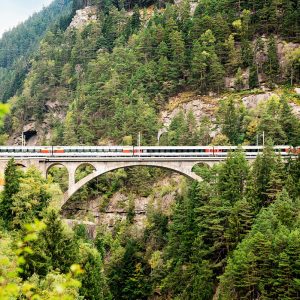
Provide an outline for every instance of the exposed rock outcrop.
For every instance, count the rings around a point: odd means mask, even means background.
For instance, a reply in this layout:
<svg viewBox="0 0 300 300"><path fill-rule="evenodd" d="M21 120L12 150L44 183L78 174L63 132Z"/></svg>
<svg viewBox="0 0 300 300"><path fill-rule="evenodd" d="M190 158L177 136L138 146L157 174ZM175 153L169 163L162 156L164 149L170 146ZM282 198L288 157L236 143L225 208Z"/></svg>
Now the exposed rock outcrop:
<svg viewBox="0 0 300 300"><path fill-rule="evenodd" d="M255 109L260 102L264 102L268 100L271 96L275 96L277 94L270 92L267 93L257 94L247 96L243 98L242 97L243 104L244 104L246 108L251 109Z"/></svg>
<svg viewBox="0 0 300 300"><path fill-rule="evenodd" d="M219 99L215 97L203 96L198 95L192 92L184 92L186 93L181 93L174 97L170 98L169 102L167 106L167 109L161 112L161 119L164 128L168 128L173 118L182 110L186 115L190 111L192 111L194 115L197 122L199 122L202 118L206 116L210 118L214 123L215 119L215 112L217 105Z"/></svg>
<svg viewBox="0 0 300 300"><path fill-rule="evenodd" d="M94 6L88 6L82 9L78 10L77 9L75 16L74 16L72 21L69 26L70 28L74 28L79 29L85 26L90 22L97 20L97 8Z"/></svg>
<svg viewBox="0 0 300 300"><path fill-rule="evenodd" d="M252 95L242 98L242 100L246 108L251 109L255 109L259 104L259 103L267 101L270 97L278 95L274 92L267 92L269 93L264 93L260 94ZM299 118L300 118L300 107L298 104L291 102L290 105L292 109L294 114Z"/></svg>
<svg viewBox="0 0 300 300"><path fill-rule="evenodd" d="M69 219L71 215L78 220L83 220L79 222L85 222L93 228L93 224L98 226L103 225L109 228L113 228L117 222L126 219L129 209L129 202L134 201L134 222L140 228L144 228L146 224L146 215L150 207L161 211L168 215L171 213L171 205L173 204L177 194L181 192L180 185L181 181L186 179L182 176L175 173L170 176L156 183L153 190L155 192L146 197L134 195L128 195L122 192L117 192L111 197L109 199L107 206L103 209L103 201L107 201L101 197L84 202L83 201L71 203L70 201L62 214L68 218L68 224L72 223Z"/></svg>

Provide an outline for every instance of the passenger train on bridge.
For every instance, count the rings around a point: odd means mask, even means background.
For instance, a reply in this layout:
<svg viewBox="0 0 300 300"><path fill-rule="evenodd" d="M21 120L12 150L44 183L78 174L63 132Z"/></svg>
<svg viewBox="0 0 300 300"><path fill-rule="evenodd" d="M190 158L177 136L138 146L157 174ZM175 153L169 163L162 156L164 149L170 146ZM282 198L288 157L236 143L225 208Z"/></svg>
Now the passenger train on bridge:
<svg viewBox="0 0 300 300"><path fill-rule="evenodd" d="M229 152L235 151L238 149L242 149L247 157L256 156L263 151L263 146L243 146L239 147L233 146L143 146L139 147L135 146L0 146L0 156L3 157L79 157L223 157L227 156ZM294 156L300 154L300 147L283 146L273 146L274 151L282 156Z"/></svg>

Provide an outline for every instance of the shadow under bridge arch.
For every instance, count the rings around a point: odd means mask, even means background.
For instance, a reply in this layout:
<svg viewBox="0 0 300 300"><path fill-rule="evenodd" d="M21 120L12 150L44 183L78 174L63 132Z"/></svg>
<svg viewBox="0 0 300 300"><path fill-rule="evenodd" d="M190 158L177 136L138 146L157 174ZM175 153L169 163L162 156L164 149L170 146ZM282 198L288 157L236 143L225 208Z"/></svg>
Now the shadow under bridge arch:
<svg viewBox="0 0 300 300"><path fill-rule="evenodd" d="M163 168L169 170L174 171L194 180L198 181L202 181L202 178L194 173L192 170L196 162L190 161L179 161L181 162L173 161L160 161L158 162L139 161L135 162L104 162L93 164L95 166L95 170L69 187L69 189L65 192L63 201L62 206L67 202L69 198L73 195L81 188L86 184L95 178L108 172L123 168L138 166L142 166Z"/></svg>

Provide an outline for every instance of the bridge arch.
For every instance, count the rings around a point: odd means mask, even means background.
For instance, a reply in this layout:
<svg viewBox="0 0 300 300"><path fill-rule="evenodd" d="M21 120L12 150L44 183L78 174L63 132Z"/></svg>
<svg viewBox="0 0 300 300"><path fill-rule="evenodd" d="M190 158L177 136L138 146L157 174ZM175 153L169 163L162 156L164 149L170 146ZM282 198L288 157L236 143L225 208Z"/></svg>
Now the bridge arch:
<svg viewBox="0 0 300 300"><path fill-rule="evenodd" d="M75 179L75 183L76 183L85 177L92 173L96 171L96 167L93 163L87 162L83 162L79 164L76 168L74 173ZM88 173L83 177L82 177L77 180L76 180L78 173L78 171L85 171ZM93 170L91 171L83 170L84 167L89 167Z"/></svg>
<svg viewBox="0 0 300 300"><path fill-rule="evenodd" d="M67 165L68 164L66 164L63 162L54 162L52 163L47 166L45 174L47 178L49 172L51 168L58 166L58 167L60 166L65 168L68 172L69 174L69 169Z"/></svg>
<svg viewBox="0 0 300 300"><path fill-rule="evenodd" d="M113 164L102 164L98 169L96 165L96 170L83 178L71 186L69 186L69 189L65 192L63 202L61 206L63 206L69 199L72 196L81 188L86 184L95 178L111 171L114 171L122 168L126 168L130 167L139 166L155 167L162 168L174 171L191 179L199 181L203 181L201 177L192 172L192 169L195 163L196 162L189 162L184 164L173 162L175 163L157 162L148 162L142 161L144 162L120 162Z"/></svg>
<svg viewBox="0 0 300 300"><path fill-rule="evenodd" d="M54 162L47 166L45 174L46 179L47 178L49 178L49 174L54 180L53 181L57 183L60 187L63 192L65 192L68 190L69 186L70 176L72 176L70 173L70 171L67 164L65 164L62 162ZM56 170L54 169L57 168Z"/></svg>

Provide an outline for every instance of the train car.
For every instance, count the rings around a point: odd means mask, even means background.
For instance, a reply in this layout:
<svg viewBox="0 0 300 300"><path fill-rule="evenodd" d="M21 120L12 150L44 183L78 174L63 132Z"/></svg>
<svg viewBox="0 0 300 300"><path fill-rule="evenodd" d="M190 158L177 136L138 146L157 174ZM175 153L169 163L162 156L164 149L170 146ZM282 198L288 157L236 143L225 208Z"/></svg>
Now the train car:
<svg viewBox="0 0 300 300"><path fill-rule="evenodd" d="M0 156L7 157L42 157L51 155L51 147L37 146L1 146L0 149Z"/></svg>
<svg viewBox="0 0 300 300"><path fill-rule="evenodd" d="M189 146L191 147L183 146L143 146L139 147L134 147L134 156L147 157L205 157L212 156L213 154L213 147L209 146Z"/></svg>
<svg viewBox="0 0 300 300"><path fill-rule="evenodd" d="M279 146L274 146L273 149L276 154L280 154L282 156L289 156L293 155L293 150L294 148L290 146L282 145L277 145Z"/></svg>
<svg viewBox="0 0 300 300"><path fill-rule="evenodd" d="M291 147L290 150L291 151L293 155L298 156L300 155L300 147Z"/></svg>
<svg viewBox="0 0 300 300"><path fill-rule="evenodd" d="M53 147L53 156L68 156L73 157L77 156L86 157L123 157L132 156L133 154L133 148L132 146L126 147L128 146L68 146L64 147Z"/></svg>

